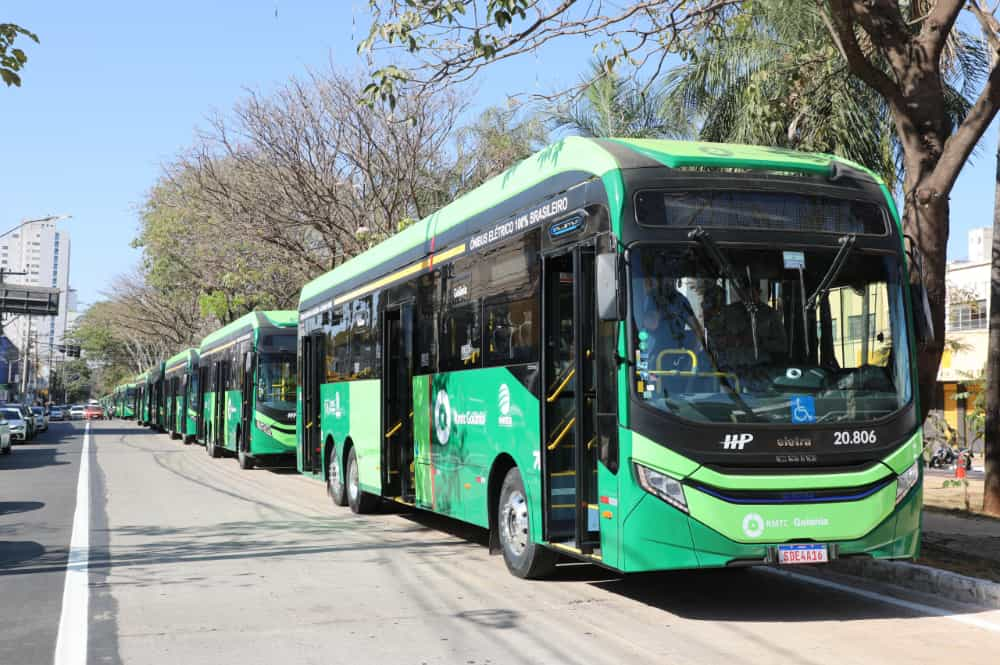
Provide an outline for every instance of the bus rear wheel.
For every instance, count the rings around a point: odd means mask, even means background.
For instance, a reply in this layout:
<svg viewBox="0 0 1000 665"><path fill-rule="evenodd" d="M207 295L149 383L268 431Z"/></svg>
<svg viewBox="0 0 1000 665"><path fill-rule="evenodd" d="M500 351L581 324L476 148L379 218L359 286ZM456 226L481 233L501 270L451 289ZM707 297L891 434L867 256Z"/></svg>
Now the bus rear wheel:
<svg viewBox="0 0 1000 665"><path fill-rule="evenodd" d="M534 542L531 537L530 528L530 513L523 481L517 468L513 467L507 473L502 485L497 510L497 525L503 558L509 571L517 577L525 579L535 579L544 577L551 573L558 559L558 554Z"/></svg>
<svg viewBox="0 0 1000 665"><path fill-rule="evenodd" d="M346 487L341 473L338 468L336 447L331 447L329 453L327 461L327 492L335 506L346 506L348 502Z"/></svg>
<svg viewBox="0 0 1000 665"><path fill-rule="evenodd" d="M217 458L221 457L221 452L215 443L210 434L210 435L206 442L206 450L209 456L213 458Z"/></svg>
<svg viewBox="0 0 1000 665"><path fill-rule="evenodd" d="M347 494L348 502L352 511L357 514L373 513L377 506L378 498L371 494L362 490L359 483L359 473L357 457L354 446L352 446L349 451L348 455L347 472Z"/></svg>

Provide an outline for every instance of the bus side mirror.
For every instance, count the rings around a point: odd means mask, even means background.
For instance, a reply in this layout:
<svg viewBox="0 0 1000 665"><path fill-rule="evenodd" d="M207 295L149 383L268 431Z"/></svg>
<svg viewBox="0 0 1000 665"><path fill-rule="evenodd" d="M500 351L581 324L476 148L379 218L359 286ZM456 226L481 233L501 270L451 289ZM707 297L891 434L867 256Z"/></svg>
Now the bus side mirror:
<svg viewBox="0 0 1000 665"><path fill-rule="evenodd" d="M620 255L616 252L596 254L596 271L595 269L597 307L599 319L603 321L618 321L624 319L624 301L620 296L620 287L621 262Z"/></svg>
<svg viewBox="0 0 1000 665"><path fill-rule="evenodd" d="M916 340L919 345L927 345L935 340L935 335L929 302L927 292L922 283L911 283L910 289L913 307L913 314Z"/></svg>

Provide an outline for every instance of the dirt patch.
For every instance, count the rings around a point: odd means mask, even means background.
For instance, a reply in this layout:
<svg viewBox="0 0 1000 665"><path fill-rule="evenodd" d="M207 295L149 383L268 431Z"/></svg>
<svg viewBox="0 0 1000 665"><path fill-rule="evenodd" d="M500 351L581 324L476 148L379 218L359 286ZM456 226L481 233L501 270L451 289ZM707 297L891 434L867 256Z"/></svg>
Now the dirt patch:
<svg viewBox="0 0 1000 665"><path fill-rule="evenodd" d="M956 479L946 478L935 476L925 476L923 486L924 492L923 499L925 508L953 511L968 512L972 514L981 514L984 494L984 480L968 479L968 508L966 504L966 489L962 485L954 486Z"/></svg>

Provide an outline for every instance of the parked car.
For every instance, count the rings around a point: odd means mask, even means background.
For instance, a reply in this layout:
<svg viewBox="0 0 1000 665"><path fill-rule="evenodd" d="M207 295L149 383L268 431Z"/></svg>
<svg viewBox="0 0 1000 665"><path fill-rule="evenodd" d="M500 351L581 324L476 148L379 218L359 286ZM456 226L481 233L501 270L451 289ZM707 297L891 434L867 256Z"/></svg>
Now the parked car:
<svg viewBox="0 0 1000 665"><path fill-rule="evenodd" d="M21 404L16 406L22 414L22 419L26 422L27 428L27 440L32 440L36 435L38 431L38 424L34 414L29 406Z"/></svg>
<svg viewBox="0 0 1000 665"><path fill-rule="evenodd" d="M79 420L84 418L85 412L85 407L82 405L74 405L69 409L70 419L73 420Z"/></svg>
<svg viewBox="0 0 1000 665"><path fill-rule="evenodd" d="M0 407L0 414L7 423L9 432L9 438L13 441L19 441L23 442L27 441L27 423L24 418L24 416L20 409L12 406Z"/></svg>
<svg viewBox="0 0 1000 665"><path fill-rule="evenodd" d="M99 419L104 419L104 408L97 404L89 404L85 407L84 414L84 418L88 420Z"/></svg>
<svg viewBox="0 0 1000 665"><path fill-rule="evenodd" d="M49 421L63 421L65 418L65 414L62 406L52 406L49 411Z"/></svg>
<svg viewBox="0 0 1000 665"><path fill-rule="evenodd" d="M49 422L49 417L44 407L38 406L33 406L31 409L36 419L39 431L47 431Z"/></svg>
<svg viewBox="0 0 1000 665"><path fill-rule="evenodd" d="M10 429L9 425L2 415L0 415L0 455L10 454L12 451L12 446Z"/></svg>

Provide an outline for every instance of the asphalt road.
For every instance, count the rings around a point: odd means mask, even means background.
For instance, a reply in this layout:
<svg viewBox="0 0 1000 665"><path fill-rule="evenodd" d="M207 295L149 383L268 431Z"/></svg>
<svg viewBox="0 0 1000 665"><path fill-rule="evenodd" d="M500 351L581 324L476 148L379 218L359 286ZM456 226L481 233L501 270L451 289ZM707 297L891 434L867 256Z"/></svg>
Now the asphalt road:
<svg viewBox="0 0 1000 665"><path fill-rule="evenodd" d="M807 576L770 570L668 573L621 578L589 565L563 565L553 580L527 583L509 576L500 558L488 555L483 532L433 515L392 511L361 517L329 504L322 484L285 471L240 471L234 459L211 460L200 446L189 446L123 421L94 423L91 444L89 663L163 664L398 663L420 664L555 663L559 665L641 663L924 663L952 661L993 663L1000 650L1000 613L947 604L925 597L887 598L870 584L831 588ZM78 435L53 446L21 446L0 463L3 513L0 517L0 608L16 617L0 616L0 665L51 663L69 530L80 445ZM16 470L9 467L35 452L38 461Z"/></svg>
<svg viewBox="0 0 1000 665"><path fill-rule="evenodd" d="M0 664L15 665L52 662L62 601L64 577L74 513L83 427L82 423L57 422L31 442L15 444L12 454L0 458Z"/></svg>

